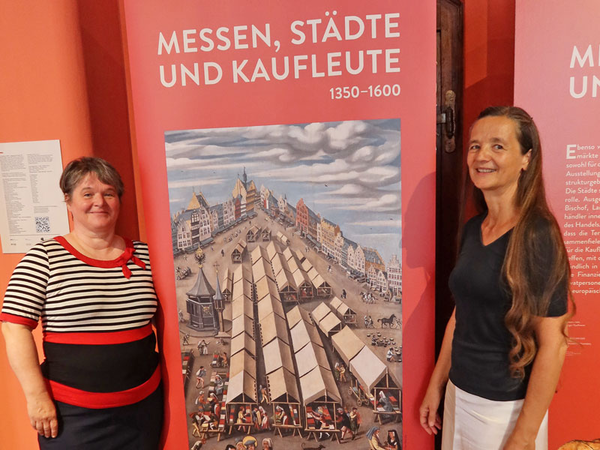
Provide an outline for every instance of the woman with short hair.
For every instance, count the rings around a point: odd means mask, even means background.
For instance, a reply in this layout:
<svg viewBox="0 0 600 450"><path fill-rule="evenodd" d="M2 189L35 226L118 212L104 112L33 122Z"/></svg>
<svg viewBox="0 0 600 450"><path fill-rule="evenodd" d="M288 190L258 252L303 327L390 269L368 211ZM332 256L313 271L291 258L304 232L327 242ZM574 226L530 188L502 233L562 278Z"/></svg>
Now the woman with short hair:
<svg viewBox="0 0 600 450"><path fill-rule="evenodd" d="M159 355L155 352L156 340L151 324L159 303L153 285L148 245L116 235L115 229L124 189L119 173L107 162L99 158L84 157L68 163L59 181L73 225L69 234L38 243L25 255L14 271L7 288L0 318L9 360L25 394L31 424L37 430L41 449L65 449L84 448L88 450L158 449L162 426L163 408ZM40 367L32 331L42 322L45 360Z"/></svg>

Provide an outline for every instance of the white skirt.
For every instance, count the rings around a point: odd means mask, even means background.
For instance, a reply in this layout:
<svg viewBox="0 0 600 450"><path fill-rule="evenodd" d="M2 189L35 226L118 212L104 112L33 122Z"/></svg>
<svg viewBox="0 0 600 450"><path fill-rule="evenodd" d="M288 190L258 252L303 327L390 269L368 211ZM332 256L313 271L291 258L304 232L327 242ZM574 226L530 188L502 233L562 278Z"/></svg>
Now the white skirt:
<svg viewBox="0 0 600 450"><path fill-rule="evenodd" d="M523 404L524 400L508 401L493 401L465 392L457 387L449 380L446 390L442 431L442 450L501 450L508 439L516 423ZM548 414L546 413L535 442L535 450L548 450Z"/></svg>

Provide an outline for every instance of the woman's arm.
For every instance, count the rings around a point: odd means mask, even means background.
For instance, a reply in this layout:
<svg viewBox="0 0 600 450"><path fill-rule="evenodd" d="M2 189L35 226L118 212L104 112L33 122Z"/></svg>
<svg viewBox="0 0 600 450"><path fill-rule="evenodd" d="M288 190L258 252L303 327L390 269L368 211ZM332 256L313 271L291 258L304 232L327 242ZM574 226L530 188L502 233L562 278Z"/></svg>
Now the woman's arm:
<svg viewBox="0 0 600 450"><path fill-rule="evenodd" d="M422 426L428 434L437 434L441 427L441 420L437 411L446 385L448 380L451 363L451 355L452 343L455 326L455 311L454 311L447 325L437 363L433 372L424 398L419 410L420 416L420 421Z"/></svg>
<svg viewBox="0 0 600 450"><path fill-rule="evenodd" d="M554 395L566 353L567 343L562 331L566 316L559 317L538 317L535 324L535 332L538 345L538 351L534 361L524 403L516 425L503 450L535 450L535 441L539 428Z"/></svg>
<svg viewBox="0 0 600 450"><path fill-rule="evenodd" d="M24 325L5 322L1 326L6 345L7 354L10 364L20 383L26 397L28 413L31 425L36 429L39 434L47 437L56 437L58 433L58 425L55 406L50 396L40 369L36 346L30 328Z"/></svg>

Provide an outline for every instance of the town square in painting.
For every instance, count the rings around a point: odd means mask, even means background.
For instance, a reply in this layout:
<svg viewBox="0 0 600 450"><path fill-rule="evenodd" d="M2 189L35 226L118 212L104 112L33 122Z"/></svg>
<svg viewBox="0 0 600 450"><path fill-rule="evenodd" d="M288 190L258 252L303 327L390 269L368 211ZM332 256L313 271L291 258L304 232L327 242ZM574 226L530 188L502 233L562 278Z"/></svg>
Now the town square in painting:
<svg viewBox="0 0 600 450"><path fill-rule="evenodd" d="M292 449L326 447L369 448L365 432L378 425L382 443L395 432L402 436L402 333L401 218L401 128L400 119L376 120L169 131L165 135L171 222L185 394L190 447L216 449L255 439L259 449L266 438L276 446Z"/></svg>

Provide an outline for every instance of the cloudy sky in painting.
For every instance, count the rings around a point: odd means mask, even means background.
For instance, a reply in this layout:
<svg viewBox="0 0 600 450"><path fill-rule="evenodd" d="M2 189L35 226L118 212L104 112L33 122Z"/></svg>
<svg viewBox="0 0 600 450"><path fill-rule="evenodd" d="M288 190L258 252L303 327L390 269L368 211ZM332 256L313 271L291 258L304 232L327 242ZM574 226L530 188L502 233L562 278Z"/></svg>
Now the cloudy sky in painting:
<svg viewBox="0 0 600 450"><path fill-rule="evenodd" d="M279 195L285 195L294 207L300 198L314 211L340 226L345 237L378 250L387 264L392 254L400 254L401 203L400 182L401 131L399 119L337 122L175 131L165 133L165 143L171 214L185 208L194 192L202 192L211 205L225 201L230 197L236 179L245 169L249 180L254 180L258 191L263 185Z"/></svg>

